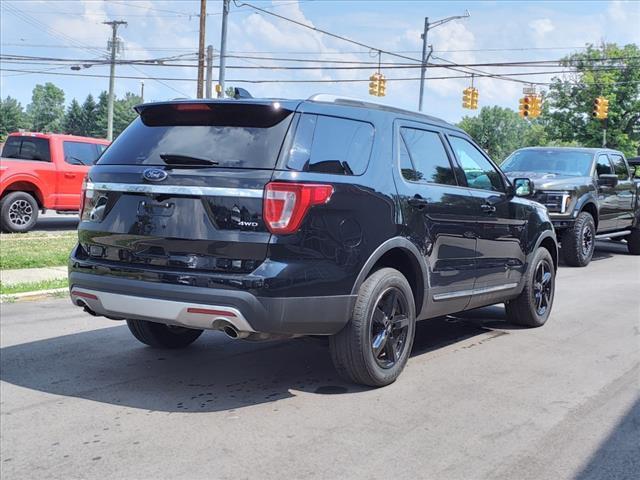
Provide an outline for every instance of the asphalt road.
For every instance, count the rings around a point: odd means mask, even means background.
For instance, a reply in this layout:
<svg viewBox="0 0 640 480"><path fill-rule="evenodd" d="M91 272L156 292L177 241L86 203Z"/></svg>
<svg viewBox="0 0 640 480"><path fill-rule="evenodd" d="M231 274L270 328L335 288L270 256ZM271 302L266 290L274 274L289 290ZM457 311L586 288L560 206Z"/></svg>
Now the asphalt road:
<svg viewBox="0 0 640 480"><path fill-rule="evenodd" d="M58 214L52 211L48 211L44 214L40 214L37 222L33 230L33 231L37 232L41 231L45 232L54 231L72 231L77 229L78 223L78 213L66 214Z"/></svg>
<svg viewBox="0 0 640 480"><path fill-rule="evenodd" d="M187 351L158 352L137 344L123 324L86 315L63 299L1 305L1 381L0 464L2 479L33 478L240 479L244 478L481 479L637 479L640 473L640 257L626 256L623 244L599 244L595 259L587 269L560 268L555 308L547 325L539 329L517 329L505 323L501 305L452 318L421 322L409 366L396 384L382 389L362 389L342 382L333 371L325 343L311 339L256 344L232 341L217 333L206 334Z"/></svg>

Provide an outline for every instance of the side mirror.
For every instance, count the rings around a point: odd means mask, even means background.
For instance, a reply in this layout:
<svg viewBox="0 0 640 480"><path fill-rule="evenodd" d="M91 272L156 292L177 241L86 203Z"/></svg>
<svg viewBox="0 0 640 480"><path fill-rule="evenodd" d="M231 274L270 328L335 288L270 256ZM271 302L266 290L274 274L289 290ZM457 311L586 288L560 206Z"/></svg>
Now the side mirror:
<svg viewBox="0 0 640 480"><path fill-rule="evenodd" d="M598 185L603 186L611 187L612 188L618 185L618 179L617 175L613 174L602 174L598 176Z"/></svg>
<svg viewBox="0 0 640 480"><path fill-rule="evenodd" d="M513 191L515 196L522 197L528 197L532 196L534 192L534 188L533 183L529 178L517 178L513 180Z"/></svg>

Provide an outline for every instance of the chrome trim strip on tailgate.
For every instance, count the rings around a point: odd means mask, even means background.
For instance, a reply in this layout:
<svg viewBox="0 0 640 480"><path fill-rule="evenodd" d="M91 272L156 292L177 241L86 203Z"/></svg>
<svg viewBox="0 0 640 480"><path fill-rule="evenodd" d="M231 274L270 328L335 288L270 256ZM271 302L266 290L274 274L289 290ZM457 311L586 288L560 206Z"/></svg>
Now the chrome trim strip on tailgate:
<svg viewBox="0 0 640 480"><path fill-rule="evenodd" d="M172 185L131 184L123 183L88 182L86 186L86 191L109 191L148 194L163 194L174 195L197 196L217 196L232 197L259 198L263 197L263 189L247 189L241 188L219 187L186 186Z"/></svg>

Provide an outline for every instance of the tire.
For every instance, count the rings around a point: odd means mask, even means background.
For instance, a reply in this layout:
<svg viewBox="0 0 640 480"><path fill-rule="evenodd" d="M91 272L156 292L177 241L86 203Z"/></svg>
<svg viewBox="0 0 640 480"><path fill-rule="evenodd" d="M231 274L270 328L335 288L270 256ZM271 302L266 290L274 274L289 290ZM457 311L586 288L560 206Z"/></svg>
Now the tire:
<svg viewBox="0 0 640 480"><path fill-rule="evenodd" d="M173 349L185 348L192 343L202 334L203 330L184 328L186 327L171 326L159 323L139 320L127 320L127 324L131 332L137 340L145 344L154 348Z"/></svg>
<svg viewBox="0 0 640 480"><path fill-rule="evenodd" d="M527 327L540 327L546 323L551 311L555 294L555 270L552 256L546 248L540 247L536 252L531 263L531 267L526 273L526 282L523 290L518 297L506 303L506 309L507 319L510 323Z"/></svg>
<svg viewBox="0 0 640 480"><path fill-rule="evenodd" d="M626 237L628 250L631 255L640 255L640 228L636 228L632 229L632 233Z"/></svg>
<svg viewBox="0 0 640 480"><path fill-rule="evenodd" d="M589 264L592 258L595 247L595 243L596 229L594 220L590 213L586 212L581 212L578 216L572 228L567 229L562 236L561 244L564 261L569 265L576 267L583 267Z"/></svg>
<svg viewBox="0 0 640 480"><path fill-rule="evenodd" d="M37 203L33 196L25 192L11 192L3 198L0 204L0 219L1 227L4 232L15 233L22 233L30 231L36 224L38 217L39 208Z"/></svg>
<svg viewBox="0 0 640 480"><path fill-rule="evenodd" d="M373 387L385 386L395 381L403 370L409 358L415 334L415 303L411 288L405 277L395 269L383 268L370 275L360 288L351 319L344 329L330 338L330 351L335 368L342 377L352 382Z"/></svg>

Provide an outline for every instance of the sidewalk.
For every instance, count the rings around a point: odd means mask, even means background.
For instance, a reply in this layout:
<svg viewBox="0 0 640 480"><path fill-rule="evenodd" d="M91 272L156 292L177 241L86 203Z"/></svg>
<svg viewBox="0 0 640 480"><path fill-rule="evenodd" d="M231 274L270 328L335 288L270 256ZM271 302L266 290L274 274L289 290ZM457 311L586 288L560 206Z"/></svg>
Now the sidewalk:
<svg viewBox="0 0 640 480"><path fill-rule="evenodd" d="M67 266L58 266L54 267L51 267L24 269L4 270L0 270L0 280L4 286L14 285L16 284L38 282L42 281L62 279L67 277Z"/></svg>

